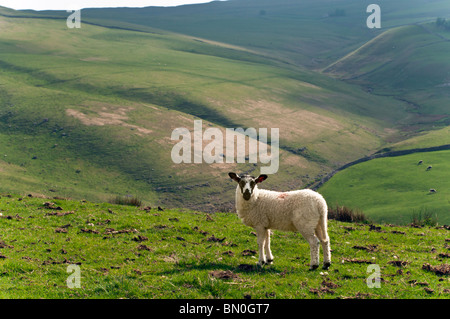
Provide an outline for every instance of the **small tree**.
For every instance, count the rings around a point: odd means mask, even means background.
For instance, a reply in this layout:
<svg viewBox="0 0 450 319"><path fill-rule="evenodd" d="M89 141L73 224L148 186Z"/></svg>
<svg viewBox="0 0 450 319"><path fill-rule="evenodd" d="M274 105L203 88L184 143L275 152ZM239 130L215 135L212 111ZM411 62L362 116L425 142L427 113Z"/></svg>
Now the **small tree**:
<svg viewBox="0 0 450 319"><path fill-rule="evenodd" d="M445 25L446 23L446 19L444 18L437 18L436 21L436 25L439 27L441 27Z"/></svg>
<svg viewBox="0 0 450 319"><path fill-rule="evenodd" d="M446 31L450 31L450 21L448 21L444 18L437 18L436 21L436 25L437 27L445 29Z"/></svg>

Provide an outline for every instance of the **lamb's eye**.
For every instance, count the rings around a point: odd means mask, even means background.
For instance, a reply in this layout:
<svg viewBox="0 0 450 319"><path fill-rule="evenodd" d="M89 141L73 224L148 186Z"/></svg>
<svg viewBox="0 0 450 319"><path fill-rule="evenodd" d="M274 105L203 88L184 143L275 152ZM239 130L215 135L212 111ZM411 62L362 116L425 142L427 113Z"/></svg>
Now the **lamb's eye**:
<svg viewBox="0 0 450 319"><path fill-rule="evenodd" d="M251 187L254 187L255 183L254 181L251 181L250 184Z"/></svg>

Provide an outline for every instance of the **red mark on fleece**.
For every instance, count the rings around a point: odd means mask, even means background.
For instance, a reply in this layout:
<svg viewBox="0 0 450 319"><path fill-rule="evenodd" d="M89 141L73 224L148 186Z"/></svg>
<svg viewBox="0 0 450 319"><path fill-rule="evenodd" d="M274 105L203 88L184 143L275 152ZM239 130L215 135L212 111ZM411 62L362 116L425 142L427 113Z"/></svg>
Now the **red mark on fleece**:
<svg viewBox="0 0 450 319"><path fill-rule="evenodd" d="M285 199L288 195L285 193L281 193L280 196L279 194L277 198L280 199Z"/></svg>

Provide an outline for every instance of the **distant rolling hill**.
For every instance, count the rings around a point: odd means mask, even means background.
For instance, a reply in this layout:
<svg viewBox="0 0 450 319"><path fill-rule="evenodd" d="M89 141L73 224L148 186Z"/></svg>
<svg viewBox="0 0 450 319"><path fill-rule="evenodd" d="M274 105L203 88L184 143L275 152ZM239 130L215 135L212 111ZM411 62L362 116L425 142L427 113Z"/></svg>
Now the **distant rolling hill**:
<svg viewBox="0 0 450 319"><path fill-rule="evenodd" d="M450 99L450 61L447 56L450 49L450 32L443 32L436 27L435 23L405 26L388 30L325 69L326 73L349 82L358 84L365 87L375 94L392 96L399 100L410 102L411 112L415 119L410 119L411 124L423 124L430 123L430 127L438 124L447 126L450 122L450 109L449 105Z"/></svg>
<svg viewBox="0 0 450 319"><path fill-rule="evenodd" d="M369 15L365 10L374 1L366 0L231 0L228 1L216 1L206 4L164 8L151 7L140 9L127 8L111 9L88 9L83 11L84 17L91 21L101 23L127 23L131 27L152 27L245 47L293 65L301 65L313 69L319 69L342 57L347 53L357 48L384 30L368 29L365 22ZM382 9L382 25L383 29L406 24L427 22L436 19L437 16L450 17L450 2L443 0L399 0L395 1L381 0L376 2ZM336 15L336 10L342 14Z"/></svg>
<svg viewBox="0 0 450 319"><path fill-rule="evenodd" d="M320 1L300 3L290 1L277 6L274 1L249 1L224 2L174 8L120 9L83 9L81 29L68 29L66 25L67 12L34 12L0 9L0 118L1 171L3 178L0 191L105 200L117 194L137 195L148 203L177 207L192 207L208 211L232 209L234 186L227 183L227 171L234 170L258 174L261 165L245 164L174 164L170 157L174 142L169 139L174 128L185 127L192 130L194 120L203 120L204 127L218 127L223 131L229 127L280 128L280 171L266 182L266 188L291 189L309 186L334 169L355 159L401 143L415 143L418 133L427 134L431 128L445 129L446 123L441 117L420 123L410 101L399 99L394 88L385 95L369 91L363 83L347 83L329 72L317 72L357 50L376 36L383 37L383 31L369 30L364 25L354 28L355 21L365 21L366 13L360 13L361 2ZM434 1L423 16L418 9L404 13L396 6L386 15L393 24L429 21L447 2ZM327 16L336 6L345 8L347 14L342 17ZM443 104L435 103L424 115L439 113ZM417 8L424 8L423 1L416 0ZM416 63L427 62L425 57ZM422 144L430 140L423 137Z"/></svg>

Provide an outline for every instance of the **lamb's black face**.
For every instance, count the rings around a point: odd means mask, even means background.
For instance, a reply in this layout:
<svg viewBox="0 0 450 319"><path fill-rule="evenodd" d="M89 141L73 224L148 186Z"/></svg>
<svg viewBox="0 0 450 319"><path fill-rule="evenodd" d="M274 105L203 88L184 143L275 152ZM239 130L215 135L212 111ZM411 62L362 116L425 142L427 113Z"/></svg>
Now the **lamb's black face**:
<svg viewBox="0 0 450 319"><path fill-rule="evenodd" d="M239 183L239 186L243 195L243 197L245 200L249 200L250 199L256 184L254 177L246 175L246 176L241 177L241 179Z"/></svg>
<svg viewBox="0 0 450 319"><path fill-rule="evenodd" d="M229 173L230 178L231 178L237 182L238 182L240 189L244 199L248 201L251 197L254 191L254 189L257 183L259 183L263 181L267 178L267 175L260 175L256 180L253 176L247 175L238 176L237 174L233 173Z"/></svg>

